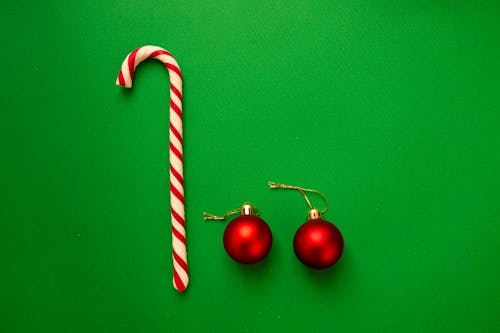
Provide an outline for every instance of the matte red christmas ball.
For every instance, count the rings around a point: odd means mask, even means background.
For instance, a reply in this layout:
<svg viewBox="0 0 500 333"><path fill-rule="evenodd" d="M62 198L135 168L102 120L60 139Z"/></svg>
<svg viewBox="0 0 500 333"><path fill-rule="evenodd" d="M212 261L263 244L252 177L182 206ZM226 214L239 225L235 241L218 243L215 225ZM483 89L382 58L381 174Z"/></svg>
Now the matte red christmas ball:
<svg viewBox="0 0 500 333"><path fill-rule="evenodd" d="M335 264L340 258L343 252L344 242L341 233L337 227L329 222L321 219L307 220L297 231L294 238L294 250L299 260L306 266L317 269L325 269Z"/></svg>
<svg viewBox="0 0 500 333"><path fill-rule="evenodd" d="M224 232L223 239L224 247L229 256L238 262L245 264L250 264L255 263L263 259L268 253L272 245L272 234L270 229L266 222L257 216L253 215L242 215L233 219L227 226Z"/></svg>

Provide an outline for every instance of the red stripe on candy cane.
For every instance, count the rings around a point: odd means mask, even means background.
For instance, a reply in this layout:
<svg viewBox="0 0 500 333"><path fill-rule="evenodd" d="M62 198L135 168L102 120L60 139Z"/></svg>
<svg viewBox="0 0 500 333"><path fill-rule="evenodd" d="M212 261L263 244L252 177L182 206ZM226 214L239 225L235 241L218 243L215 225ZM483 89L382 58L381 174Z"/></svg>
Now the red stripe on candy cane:
<svg viewBox="0 0 500 333"><path fill-rule="evenodd" d="M170 168L170 190L171 212L172 240L173 278L173 284L175 289L182 292L187 288L189 282L188 271L186 247L185 215L184 198L183 157L182 114L182 75L176 60L172 56L169 52L157 46L145 46L136 49L129 54L124 60L116 81L117 85L128 88L132 88L132 83L135 72L135 68L143 61L147 59L156 59L162 62L169 72L170 84Z"/></svg>

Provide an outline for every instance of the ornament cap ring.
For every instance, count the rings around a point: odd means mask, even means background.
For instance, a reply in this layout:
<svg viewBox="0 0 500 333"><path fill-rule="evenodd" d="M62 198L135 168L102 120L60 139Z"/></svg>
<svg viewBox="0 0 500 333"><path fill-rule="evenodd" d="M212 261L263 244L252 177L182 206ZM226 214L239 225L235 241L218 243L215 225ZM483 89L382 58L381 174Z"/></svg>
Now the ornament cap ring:
<svg viewBox="0 0 500 333"><path fill-rule="evenodd" d="M241 215L249 216L250 215L254 215L254 208L249 202L245 202L242 206L240 212Z"/></svg>
<svg viewBox="0 0 500 333"><path fill-rule="evenodd" d="M321 219L321 214L319 210L315 208L314 208L308 211L308 221L316 221Z"/></svg>

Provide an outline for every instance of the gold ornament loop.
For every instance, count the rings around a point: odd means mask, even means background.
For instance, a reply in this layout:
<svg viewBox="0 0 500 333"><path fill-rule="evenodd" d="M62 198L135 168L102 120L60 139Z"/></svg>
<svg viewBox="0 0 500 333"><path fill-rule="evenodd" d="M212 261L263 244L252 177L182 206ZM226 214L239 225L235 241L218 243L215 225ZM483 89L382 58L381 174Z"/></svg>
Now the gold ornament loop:
<svg viewBox="0 0 500 333"><path fill-rule="evenodd" d="M328 210L328 202L324 194L317 190L312 189L308 189L297 186L278 183L270 181L268 183L270 189L292 189L298 191L304 198L307 204L311 210L317 210L317 208L312 205L307 195L306 196L306 192L318 194L322 199L323 200L325 205L324 209L320 210L318 210L321 215L327 212Z"/></svg>
<svg viewBox="0 0 500 333"><path fill-rule="evenodd" d="M254 215L259 216L260 214L260 210L256 207L247 202L245 202L242 206L242 207L230 210L226 212L221 216L218 216L207 212L203 212L205 222L210 220L215 221L222 221L226 219L228 217L232 215L240 213L240 215Z"/></svg>

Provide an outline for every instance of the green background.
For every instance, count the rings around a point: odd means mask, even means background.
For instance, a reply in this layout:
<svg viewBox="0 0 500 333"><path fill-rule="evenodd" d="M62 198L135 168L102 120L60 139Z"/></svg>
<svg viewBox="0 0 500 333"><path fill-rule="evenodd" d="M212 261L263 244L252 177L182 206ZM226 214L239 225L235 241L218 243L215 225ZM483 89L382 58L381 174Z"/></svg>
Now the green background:
<svg viewBox="0 0 500 333"><path fill-rule="evenodd" d="M0 332L500 332L500 160L499 156L500 46L499 1L188 1L3 1L0 5L1 42L0 137ZM191 281L188 291L181 295L172 289L168 175L168 73L159 62L149 61L139 66L132 91L125 91L114 83L123 58L136 47L148 44L159 45L174 53L184 74L185 167L188 247ZM267 190L268 179L319 189L330 199L331 209L325 216L342 230L346 245L342 260L330 271L311 271L297 262L292 249L293 232L304 222L307 208L299 193ZM201 212L221 213L248 201L259 207L274 232L274 244L268 259L254 266L241 266L230 260L222 248L223 223L204 223Z"/></svg>

